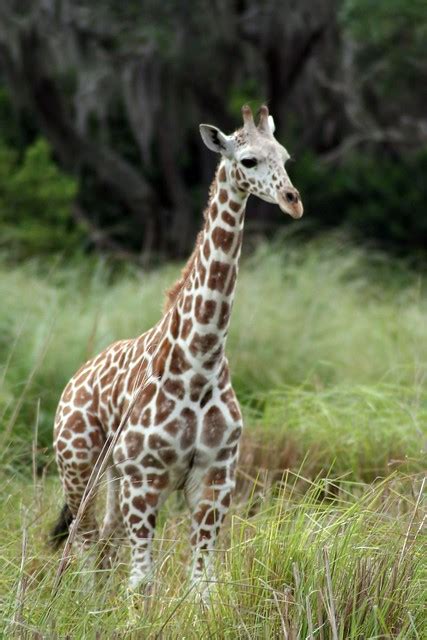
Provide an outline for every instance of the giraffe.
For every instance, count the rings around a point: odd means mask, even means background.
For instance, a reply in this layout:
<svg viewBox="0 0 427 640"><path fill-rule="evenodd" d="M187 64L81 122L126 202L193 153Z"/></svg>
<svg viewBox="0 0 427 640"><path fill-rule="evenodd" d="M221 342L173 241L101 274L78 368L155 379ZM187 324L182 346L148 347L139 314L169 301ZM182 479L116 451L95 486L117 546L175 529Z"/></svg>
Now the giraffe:
<svg viewBox="0 0 427 640"><path fill-rule="evenodd" d="M250 194L277 205L294 218L302 217L303 208L299 193L289 179L284 165L290 155L274 138L274 122L266 106L261 107L257 125L249 106L243 106L243 126L230 136L211 125L200 124L201 137L208 148L221 156L210 190L208 205L204 213L204 225L180 278L167 293L163 316L155 326L137 338L117 341L81 367L65 387L57 410L54 429L54 446L66 502L54 532L58 544L67 534L67 529L76 515L90 474L107 439L115 433L127 408L131 409L115 445L108 470L107 501L105 517L99 534L95 516L95 497L90 501L78 526L77 541L81 547L90 546L100 538L105 542L102 566L111 566L123 538L127 539L131 548L130 590L140 590L151 583L153 570L152 545L158 511L172 490L183 490L191 515L191 533L192 559L190 571L191 584L203 594L213 579L213 557L217 536L232 499L239 439L242 431L242 415L231 382L225 347L234 297L242 240L246 202Z"/></svg>

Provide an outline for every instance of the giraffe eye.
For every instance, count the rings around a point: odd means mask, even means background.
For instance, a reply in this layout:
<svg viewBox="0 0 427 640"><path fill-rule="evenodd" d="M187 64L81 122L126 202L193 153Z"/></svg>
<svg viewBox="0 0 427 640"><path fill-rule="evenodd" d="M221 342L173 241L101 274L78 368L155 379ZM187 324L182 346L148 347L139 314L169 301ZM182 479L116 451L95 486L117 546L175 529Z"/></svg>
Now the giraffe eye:
<svg viewBox="0 0 427 640"><path fill-rule="evenodd" d="M257 164L257 160L254 158L245 158L241 160L241 164L244 166L248 168L252 168L256 166Z"/></svg>

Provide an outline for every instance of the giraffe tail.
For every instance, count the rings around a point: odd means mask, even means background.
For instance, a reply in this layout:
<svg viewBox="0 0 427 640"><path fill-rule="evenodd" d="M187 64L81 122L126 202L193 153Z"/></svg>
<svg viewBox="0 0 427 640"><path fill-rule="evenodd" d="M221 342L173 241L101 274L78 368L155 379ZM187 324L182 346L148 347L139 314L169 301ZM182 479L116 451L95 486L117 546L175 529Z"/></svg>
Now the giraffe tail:
<svg viewBox="0 0 427 640"><path fill-rule="evenodd" d="M51 530L49 536L49 542L50 546L54 549L58 549L68 536L69 532L70 526L73 520L73 515L68 505L64 504L62 508L58 518L55 524Z"/></svg>

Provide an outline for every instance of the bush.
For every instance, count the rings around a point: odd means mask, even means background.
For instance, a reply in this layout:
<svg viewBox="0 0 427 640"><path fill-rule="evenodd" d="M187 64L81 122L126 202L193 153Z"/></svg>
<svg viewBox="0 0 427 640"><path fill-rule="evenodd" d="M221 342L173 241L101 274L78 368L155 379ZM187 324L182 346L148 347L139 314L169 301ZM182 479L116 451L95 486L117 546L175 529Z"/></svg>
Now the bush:
<svg viewBox="0 0 427 640"><path fill-rule="evenodd" d="M71 206L77 192L77 184L75 180L61 172L52 159L50 147L44 139L38 139L26 149L22 157L7 145L0 143L0 247L7 248L12 256L21 258L37 254L46 254L67 251L75 251L82 242L83 229L74 223L70 214Z"/></svg>
<svg viewBox="0 0 427 640"><path fill-rule="evenodd" d="M303 195L305 207L310 224L317 228L347 225L367 242L375 242L394 249L403 254L424 252L427 245L427 218L425 214L425 203L427 199L427 185L425 179L427 171L427 148L422 151L406 158L405 162L390 157L355 154L339 166L330 166L322 163L313 155L308 154L298 160L292 172L292 177Z"/></svg>

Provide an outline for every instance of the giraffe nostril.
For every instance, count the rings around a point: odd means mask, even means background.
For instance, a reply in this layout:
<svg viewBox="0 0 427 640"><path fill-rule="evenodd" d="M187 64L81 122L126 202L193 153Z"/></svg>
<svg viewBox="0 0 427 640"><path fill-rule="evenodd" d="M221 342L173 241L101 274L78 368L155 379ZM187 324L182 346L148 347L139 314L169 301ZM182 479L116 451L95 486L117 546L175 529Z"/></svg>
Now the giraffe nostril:
<svg viewBox="0 0 427 640"><path fill-rule="evenodd" d="M286 199L289 203L293 203L298 201L298 197L296 193L291 191L287 191L285 194Z"/></svg>

